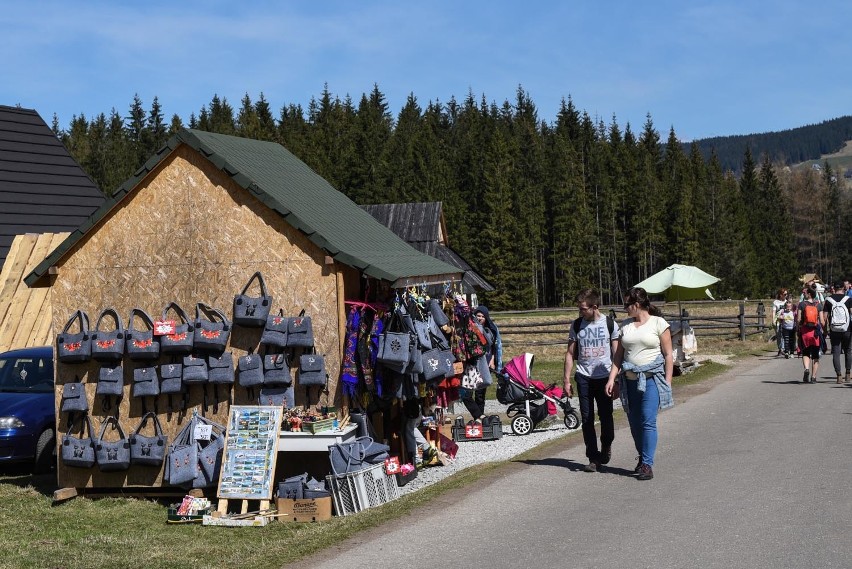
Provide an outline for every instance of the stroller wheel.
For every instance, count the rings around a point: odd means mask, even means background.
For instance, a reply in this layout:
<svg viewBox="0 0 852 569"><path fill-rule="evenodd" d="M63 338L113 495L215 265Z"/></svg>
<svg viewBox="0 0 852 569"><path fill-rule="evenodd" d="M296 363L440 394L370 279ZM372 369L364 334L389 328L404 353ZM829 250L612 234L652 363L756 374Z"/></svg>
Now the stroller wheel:
<svg viewBox="0 0 852 569"><path fill-rule="evenodd" d="M570 412L565 414L564 417L564 423L567 428L572 430L578 428L580 424L580 420L575 411Z"/></svg>
<svg viewBox="0 0 852 569"><path fill-rule="evenodd" d="M534 427L532 420L526 414L519 414L512 419L511 424L512 431L516 435L525 435L532 431Z"/></svg>

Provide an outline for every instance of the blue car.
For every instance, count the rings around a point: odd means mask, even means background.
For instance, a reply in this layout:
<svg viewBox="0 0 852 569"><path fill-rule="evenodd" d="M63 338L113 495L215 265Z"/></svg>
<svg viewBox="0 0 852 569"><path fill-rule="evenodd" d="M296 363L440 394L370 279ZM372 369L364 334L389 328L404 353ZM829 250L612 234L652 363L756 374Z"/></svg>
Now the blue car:
<svg viewBox="0 0 852 569"><path fill-rule="evenodd" d="M32 463L34 472L40 473L48 471L55 465L56 455L53 347L37 347L14 350L0 354L0 465L11 463Z"/></svg>

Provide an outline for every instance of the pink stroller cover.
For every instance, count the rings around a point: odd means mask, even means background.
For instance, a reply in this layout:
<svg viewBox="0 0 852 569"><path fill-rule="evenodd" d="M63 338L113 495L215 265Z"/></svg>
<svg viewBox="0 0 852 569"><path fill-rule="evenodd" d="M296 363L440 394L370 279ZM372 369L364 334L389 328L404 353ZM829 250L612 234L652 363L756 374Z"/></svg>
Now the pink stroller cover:
<svg viewBox="0 0 852 569"><path fill-rule="evenodd" d="M531 370L534 360L534 355L529 353L525 353L511 359L504 367L504 372L517 382L525 387L533 386L546 395L553 398L560 399L564 396L563 388L557 386L549 387L542 382L530 378ZM550 401L546 401L549 416L554 415L558 412L556 405Z"/></svg>

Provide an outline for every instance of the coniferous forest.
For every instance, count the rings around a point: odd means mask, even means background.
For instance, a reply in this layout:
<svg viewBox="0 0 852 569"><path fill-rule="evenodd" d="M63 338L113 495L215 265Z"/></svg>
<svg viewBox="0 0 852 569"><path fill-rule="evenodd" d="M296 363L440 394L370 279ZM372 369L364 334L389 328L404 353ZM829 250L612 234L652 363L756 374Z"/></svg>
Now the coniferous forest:
<svg viewBox="0 0 852 569"><path fill-rule="evenodd" d="M825 280L852 275L852 246L842 230L850 210L844 183L827 164L821 169L793 170L744 144L739 169L723 168L716 153L703 154L698 142L684 147L673 129L661 136L649 115L640 128L592 117L575 107L570 97L563 101L552 123L542 120L530 96L519 86L514 98L499 105L470 93L465 99L421 104L413 94L395 115L377 85L357 101L332 95L327 88L305 108L289 103L275 113L262 94L254 102L247 93L237 108L218 95L185 120L175 114L167 121L156 96L148 109L136 95L126 115L115 110L92 118L76 115L64 130L54 115L53 130L101 189L108 195L130 177L178 128L185 127L281 143L358 204L442 201L451 245L496 287L482 300L495 310L572 305L576 291L588 285L602 290L604 303L620 303L622 294L632 285L673 263L693 264L723 279L713 289L717 297L767 298L780 286L794 286L800 273L816 272Z"/></svg>

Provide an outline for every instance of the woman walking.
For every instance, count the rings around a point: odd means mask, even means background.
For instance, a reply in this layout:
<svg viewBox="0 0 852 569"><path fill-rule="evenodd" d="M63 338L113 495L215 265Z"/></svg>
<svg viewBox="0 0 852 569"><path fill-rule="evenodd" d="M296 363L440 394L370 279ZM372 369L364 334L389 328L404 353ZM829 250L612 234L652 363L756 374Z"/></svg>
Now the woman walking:
<svg viewBox="0 0 852 569"><path fill-rule="evenodd" d="M660 311L651 304L646 291L634 286L624 298L624 307L629 318L623 322L605 392L611 396L621 395L622 404L627 413L632 436L639 458L635 471L640 481L653 479L654 458L658 437L656 421L658 410L674 406L671 388L673 369L673 357L671 335L669 325L660 315Z"/></svg>

